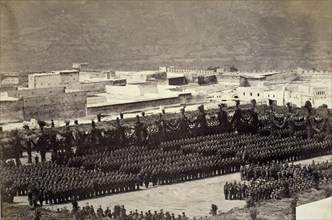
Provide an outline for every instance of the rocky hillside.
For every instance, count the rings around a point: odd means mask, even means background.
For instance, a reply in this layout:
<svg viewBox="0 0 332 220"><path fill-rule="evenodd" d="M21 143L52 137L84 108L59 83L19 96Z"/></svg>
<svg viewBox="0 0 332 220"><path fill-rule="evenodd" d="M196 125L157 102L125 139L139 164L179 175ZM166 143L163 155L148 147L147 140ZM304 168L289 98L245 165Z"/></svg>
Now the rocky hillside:
<svg viewBox="0 0 332 220"><path fill-rule="evenodd" d="M156 68L163 65L177 65L183 67L205 68L209 66L221 66L227 68L233 64L240 69L276 69L291 68L299 66L303 68L331 69L331 18L332 5L331 1L279 1L271 2L219 1L199 2L184 1L174 2L148 1L142 2L120 1L1 1L1 71L28 71L70 68L72 62L88 62L98 67L112 67L118 69L141 69Z"/></svg>

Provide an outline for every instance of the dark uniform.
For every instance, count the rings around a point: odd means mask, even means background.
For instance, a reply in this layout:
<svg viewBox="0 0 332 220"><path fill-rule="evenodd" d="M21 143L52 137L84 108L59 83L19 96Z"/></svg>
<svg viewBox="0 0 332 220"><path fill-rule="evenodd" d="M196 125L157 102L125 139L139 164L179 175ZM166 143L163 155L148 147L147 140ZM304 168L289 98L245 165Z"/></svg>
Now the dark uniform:
<svg viewBox="0 0 332 220"><path fill-rule="evenodd" d="M135 141L137 145L141 145L142 143L142 137L143 125L142 121L141 123L138 115L136 117L137 120L135 124Z"/></svg>
<svg viewBox="0 0 332 220"><path fill-rule="evenodd" d="M224 104L220 104L222 105L219 105L220 109L218 113L217 119L218 117L220 131L221 133L228 132L229 132L230 128L230 124L228 120L228 115L227 111L226 111L222 108L226 106Z"/></svg>
<svg viewBox="0 0 332 220"><path fill-rule="evenodd" d="M182 113L180 120L179 118L178 127L178 134L179 138L187 138L189 135L190 129L189 125L189 121L187 117L185 115L185 110L183 109L181 109L181 113Z"/></svg>
<svg viewBox="0 0 332 220"><path fill-rule="evenodd" d="M233 129L239 133L243 133L244 131L244 124L242 120L243 120L242 111L240 108L240 103L237 99L236 104L236 109L233 116L231 122L232 127L233 125Z"/></svg>
<svg viewBox="0 0 332 220"><path fill-rule="evenodd" d="M195 127L197 130L197 134L200 136L202 136L208 133L208 127L206 118L206 114L204 110L204 106L203 105L198 108L199 112L199 113L196 120L195 121Z"/></svg>

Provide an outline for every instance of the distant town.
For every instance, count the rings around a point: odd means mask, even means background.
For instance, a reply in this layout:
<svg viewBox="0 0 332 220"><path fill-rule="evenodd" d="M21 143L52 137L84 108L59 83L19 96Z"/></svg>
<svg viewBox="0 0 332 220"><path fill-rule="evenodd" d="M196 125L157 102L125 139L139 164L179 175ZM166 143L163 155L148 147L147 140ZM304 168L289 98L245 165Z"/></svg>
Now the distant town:
<svg viewBox="0 0 332 220"><path fill-rule="evenodd" d="M313 107L318 107L324 104L331 108L332 99L331 88L332 71L305 70L300 68L292 70L240 71L234 66L227 70L219 67L210 67L206 70L190 69L182 69L178 67L171 66L149 71L117 71L113 69L90 69L88 63L73 63L72 69L47 72L29 73L5 72L1 73L0 125L27 121L32 122L36 120L54 120L94 118L99 115L106 117L114 115L118 116L143 111L167 111L180 106L195 106L203 104L208 108L223 103L229 106L235 105L234 100L240 100L242 104L249 103L253 98L260 104L265 104L269 99L279 106L283 106L289 103L300 108L306 101L310 101Z"/></svg>

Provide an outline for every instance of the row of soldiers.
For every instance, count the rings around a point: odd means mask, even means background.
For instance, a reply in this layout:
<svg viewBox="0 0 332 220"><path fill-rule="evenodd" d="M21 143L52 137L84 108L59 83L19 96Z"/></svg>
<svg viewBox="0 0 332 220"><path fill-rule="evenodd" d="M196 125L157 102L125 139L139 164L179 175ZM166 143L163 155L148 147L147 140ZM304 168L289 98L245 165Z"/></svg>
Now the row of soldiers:
<svg viewBox="0 0 332 220"><path fill-rule="evenodd" d="M1 187L13 195L28 195L31 205L36 206L38 202L42 206L43 202L51 204L67 202L72 200L73 196L78 199L82 199L91 198L96 196L100 196L112 193L117 193L135 190L140 186L137 185L138 181L137 175L127 174L115 172L116 173L106 173L96 170L86 170L78 168L71 168L63 166L58 166L57 164L49 162L46 162L35 165L15 167L5 167L0 170L1 177L0 182Z"/></svg>
<svg viewBox="0 0 332 220"><path fill-rule="evenodd" d="M149 179L156 184L153 180L159 180L159 183L172 182L195 179L195 178L213 175L217 175L237 171L241 165L254 161L293 161L324 154L329 154L332 150L332 140L328 139L319 141L318 139L305 139L290 137L275 140L274 138L269 136L249 135L225 135L219 134L209 136L202 138L190 138L183 140L172 141L170 144L164 142L159 149L151 149L147 146L143 147L131 147L120 149L110 152L98 153L94 155L88 155L79 157L75 157L70 160L69 166L85 167L89 169L100 169L106 172L118 170L125 173L136 173L145 178Z"/></svg>
<svg viewBox="0 0 332 220"><path fill-rule="evenodd" d="M241 200L247 198L248 194L248 187L246 183L245 182L243 183L234 181L234 183L230 182L231 183L226 182L224 186L224 192L225 200Z"/></svg>
<svg viewBox="0 0 332 220"><path fill-rule="evenodd" d="M121 121L118 117L114 125L114 130L112 131L97 129L96 124L93 120L91 124L92 127L88 135L82 134L73 136L84 136L85 140L77 141L80 148L84 146L108 144L114 145L129 145L132 141L135 145L150 144L158 144L166 140L175 139L183 139L189 137L202 136L210 134L232 132L244 134L245 133L257 134L262 127L266 127L270 135L275 136L280 128L286 128L289 136L293 136L296 131L300 129L307 129L306 136L310 138L316 133L320 131L326 131L326 133L332 132L331 119L331 112L326 108L326 116L321 121L321 126L317 126L319 121L313 113L313 109L310 102L306 102L305 105L308 114L304 117L299 115L298 110L291 107L289 103L287 105L288 112L281 115L275 111L273 104L270 103L270 108L267 112L258 112L255 100L252 100L250 109L246 110L242 109L238 100L236 100L236 108L229 113L229 110L225 104L220 104L217 116L211 115L208 117L203 105L198 107L198 113L195 118L189 118L185 113L185 108L181 108L181 113L179 118L175 120L166 120L163 114L159 114L159 119L153 122L142 122L140 117L136 115L136 121L131 129L128 130L126 126L122 125ZM73 133L68 124L66 133L64 136L65 142L70 145ZM129 130L134 131L128 135Z"/></svg>
<svg viewBox="0 0 332 220"><path fill-rule="evenodd" d="M251 100L251 108L248 110L241 109L240 102L236 99L236 107L231 117L225 104L220 104L217 116L213 119L207 120L207 115L203 105L199 106L196 118L192 119L188 118L185 113L185 108L182 108L180 118L174 121L166 121L161 113L154 126L148 126L140 121L140 117L137 115L137 120L134 126L134 131L133 135L137 145L152 143L160 143L166 140L175 139L184 139L190 137L203 136L211 134L233 132L243 134L257 134L262 127L266 127L269 135L273 136L278 135L280 129L284 128L288 136L294 136L297 131L302 129L306 129L306 137L311 138L317 133L321 131L328 133L332 133L331 117L331 113L325 105L326 113L325 118L317 120L313 113L313 109L310 102L304 103L307 110L307 116L299 116L299 110L295 109L287 102L288 113L281 115L276 112L272 103L270 103L270 108L266 117L266 113L260 116L257 109L255 100ZM123 128L118 118L117 121L117 131L119 140L125 140L126 136Z"/></svg>

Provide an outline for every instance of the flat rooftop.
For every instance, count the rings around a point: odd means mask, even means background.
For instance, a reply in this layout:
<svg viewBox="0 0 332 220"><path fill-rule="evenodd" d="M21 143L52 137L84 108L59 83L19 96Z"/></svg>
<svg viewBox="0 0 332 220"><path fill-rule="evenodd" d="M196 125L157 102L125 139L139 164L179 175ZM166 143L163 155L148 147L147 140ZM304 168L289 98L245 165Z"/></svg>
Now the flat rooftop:
<svg viewBox="0 0 332 220"><path fill-rule="evenodd" d="M28 75L31 76L29 75L37 76L47 76L58 75L61 73L56 72L53 72L49 73L33 73Z"/></svg>
<svg viewBox="0 0 332 220"><path fill-rule="evenodd" d="M86 84L91 83L109 82L119 81L124 80L126 80L126 78L112 78L108 79L104 78L84 78L82 79L81 79L80 83Z"/></svg>
<svg viewBox="0 0 332 220"><path fill-rule="evenodd" d="M142 75L140 76L146 75L150 75L158 73L158 71L149 70L147 71L115 71L116 76L117 74L122 75Z"/></svg>
<svg viewBox="0 0 332 220"><path fill-rule="evenodd" d="M77 73L80 71L75 69L70 69L68 70L60 70L52 71L52 73L58 73L62 74L65 73L63 74L68 73Z"/></svg>
<svg viewBox="0 0 332 220"><path fill-rule="evenodd" d="M206 92L206 93L222 91L231 89L239 87L235 85L227 85L220 83L216 83L218 84L202 85L194 84L190 84L183 86L183 91L192 92L190 91L197 92Z"/></svg>
<svg viewBox="0 0 332 220"><path fill-rule="evenodd" d="M117 96L112 98L110 94L104 93L100 94L96 94L98 95L96 96L105 97L107 101L96 103L88 104L87 108L88 107L92 107L103 106L119 104L130 103L145 101L149 101L161 99L174 98L178 97L178 94L171 94L173 95L167 94L162 94L164 95L156 94L152 94L152 93L148 95L146 94L143 96L134 96L118 95Z"/></svg>
<svg viewBox="0 0 332 220"><path fill-rule="evenodd" d="M17 101L18 99L19 98L9 97L7 92L1 92L0 97L0 102L3 101Z"/></svg>
<svg viewBox="0 0 332 220"><path fill-rule="evenodd" d="M99 106L115 104L128 103L136 102L153 100L160 99L175 98L182 94L189 94L192 92L186 91L171 91L172 88L175 88L175 86L161 85L157 85L157 90L149 91L151 92L146 91L145 90L144 95L140 95L137 90L131 90L131 88L129 87L133 87L137 88L139 87L133 86L128 86L121 88L120 92L118 91L114 91L110 90L109 93L99 93L94 96L100 97L103 97L105 101L98 103L92 103L88 105L88 107L93 106ZM127 91L128 92L121 92L122 90Z"/></svg>

